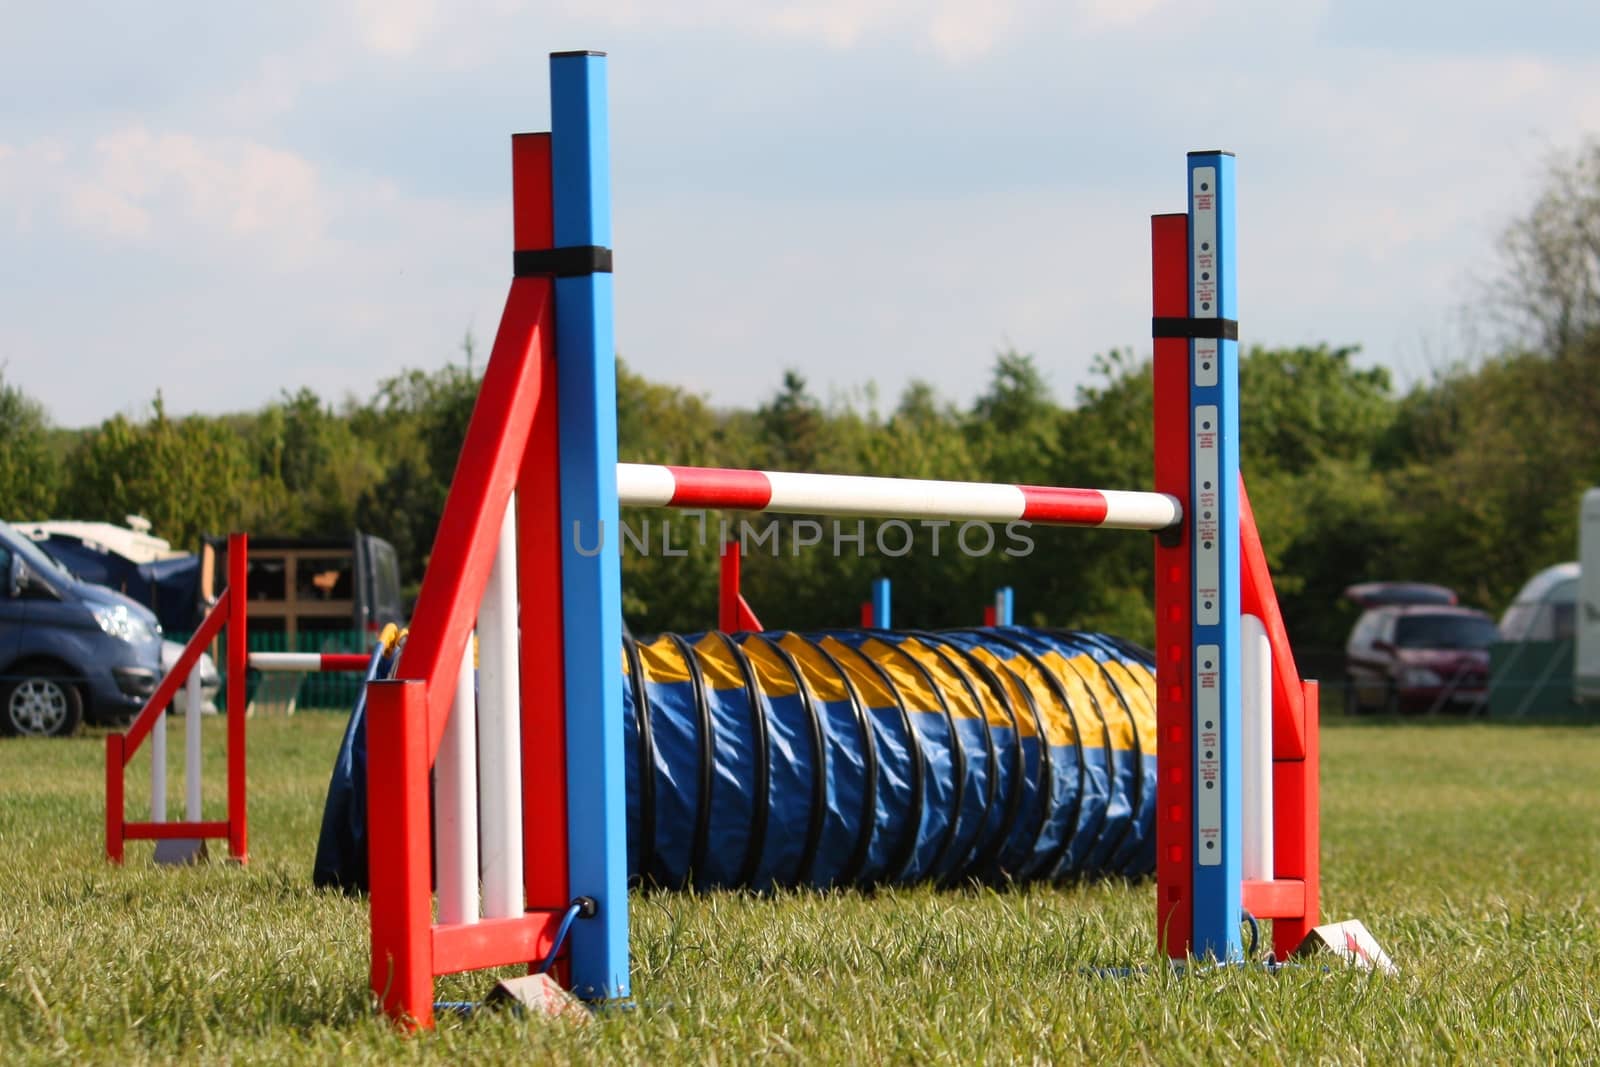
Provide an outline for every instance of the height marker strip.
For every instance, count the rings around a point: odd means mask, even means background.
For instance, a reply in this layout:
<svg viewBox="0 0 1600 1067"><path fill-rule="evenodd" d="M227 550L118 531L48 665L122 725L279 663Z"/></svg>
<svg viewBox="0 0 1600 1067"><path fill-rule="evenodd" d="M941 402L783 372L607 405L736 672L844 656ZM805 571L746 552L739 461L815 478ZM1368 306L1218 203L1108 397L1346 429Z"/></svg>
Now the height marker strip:
<svg viewBox="0 0 1600 1067"><path fill-rule="evenodd" d="M1194 796L1194 957L1233 960L1242 958L1241 924L1241 704L1238 473L1238 342L1225 330L1197 330L1188 343L1191 361L1191 507L1185 510L1193 560ZM1234 159L1230 153L1201 152L1188 155L1190 282L1190 319L1236 321Z"/></svg>

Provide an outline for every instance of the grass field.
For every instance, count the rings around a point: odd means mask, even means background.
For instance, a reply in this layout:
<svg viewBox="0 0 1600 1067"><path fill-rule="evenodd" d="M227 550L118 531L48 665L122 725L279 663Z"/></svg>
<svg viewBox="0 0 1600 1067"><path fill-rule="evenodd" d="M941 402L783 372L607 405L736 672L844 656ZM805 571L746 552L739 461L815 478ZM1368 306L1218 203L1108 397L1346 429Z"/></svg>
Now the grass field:
<svg viewBox="0 0 1600 1067"><path fill-rule="evenodd" d="M1595 1062L1600 1052L1600 729L1335 723L1324 732L1324 915L1363 918L1405 972L1397 979L1309 966L1272 975L1247 969L1175 977L1159 966L1128 980L1091 977L1085 968L1154 962L1151 885L1097 884L1055 889L702 896L659 894L634 901L634 1009L580 1027L496 1013L442 1020L437 1034L403 1038L374 1012L368 995L365 903L312 890L308 878L325 783L343 720L329 714L251 723L251 864L158 871L137 842L120 870L102 860L102 741L0 741L0 1062L146 1062L644 1062L741 1063L756 1059L861 1063L982 1062ZM481 974L440 983L444 998L477 999L489 984ZM207 721L210 767L221 772L221 721ZM143 756L131 770L130 795L143 796Z"/></svg>

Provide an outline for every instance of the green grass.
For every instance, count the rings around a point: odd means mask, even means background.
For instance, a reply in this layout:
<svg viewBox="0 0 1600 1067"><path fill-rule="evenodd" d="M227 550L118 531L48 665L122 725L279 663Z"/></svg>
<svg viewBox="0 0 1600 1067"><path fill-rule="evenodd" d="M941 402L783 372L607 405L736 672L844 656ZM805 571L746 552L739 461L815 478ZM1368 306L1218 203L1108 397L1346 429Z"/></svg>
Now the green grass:
<svg viewBox="0 0 1600 1067"><path fill-rule="evenodd" d="M587 1028L498 1014L443 1019L436 1034L404 1038L373 1012L368 990L365 903L312 890L308 878L323 794L342 719L328 714L251 722L251 864L156 870L147 844L132 843L123 869L102 860L102 744L98 738L0 744L0 1060L98 1062L641 1062L742 1063L759 1057L798 1062L899 1063L942 1062L1587 1062L1600 1055L1600 729L1339 723L1324 732L1325 915L1363 918L1405 972L1397 979L1311 966L1270 976L1254 969L1175 977L1160 966L1130 980L1089 977L1084 968L1154 962L1151 885L1097 884L1055 889L702 896L659 894L633 902L636 1011L606 1015ZM440 997L476 999L489 983L479 974L440 983ZM206 722L210 767L221 772L221 722ZM143 796L144 757L131 768L130 797Z"/></svg>

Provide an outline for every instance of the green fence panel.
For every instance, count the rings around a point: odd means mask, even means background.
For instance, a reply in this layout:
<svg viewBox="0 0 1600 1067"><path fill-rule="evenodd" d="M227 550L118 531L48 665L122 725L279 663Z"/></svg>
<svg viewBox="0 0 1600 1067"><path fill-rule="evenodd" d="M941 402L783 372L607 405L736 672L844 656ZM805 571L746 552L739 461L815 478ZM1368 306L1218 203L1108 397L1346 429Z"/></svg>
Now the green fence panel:
<svg viewBox="0 0 1600 1067"><path fill-rule="evenodd" d="M1577 704L1574 699L1573 640L1497 642L1490 649L1489 718L1502 721L1600 719L1600 706Z"/></svg>

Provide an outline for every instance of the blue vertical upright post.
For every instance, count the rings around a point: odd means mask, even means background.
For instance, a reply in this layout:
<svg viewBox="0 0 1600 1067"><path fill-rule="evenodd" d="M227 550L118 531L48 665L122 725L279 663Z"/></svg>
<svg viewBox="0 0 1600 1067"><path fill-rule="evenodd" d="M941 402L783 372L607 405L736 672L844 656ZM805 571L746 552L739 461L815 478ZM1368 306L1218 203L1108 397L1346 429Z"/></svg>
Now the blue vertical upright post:
<svg viewBox="0 0 1600 1067"><path fill-rule="evenodd" d="M1014 612L1014 602L1013 587L1005 586L996 590L995 617L997 626L1013 626Z"/></svg>
<svg viewBox="0 0 1600 1067"><path fill-rule="evenodd" d="M575 922L570 935L572 990L589 1000L629 997L628 919L621 666L621 603L618 529L616 393L610 253L611 233L605 54L575 51L551 56L552 180L555 249L568 251L573 268L557 272L555 295L561 494L563 621L565 630L566 726L570 890L577 897L590 897L599 905L596 916Z"/></svg>
<svg viewBox="0 0 1600 1067"><path fill-rule="evenodd" d="M1212 151L1188 155L1190 285L1191 514L1186 516L1192 536L1194 586L1194 806L1193 955L1224 960L1241 959L1241 743L1239 526L1238 505L1238 363L1235 252L1234 160L1231 154Z"/></svg>
<svg viewBox="0 0 1600 1067"><path fill-rule="evenodd" d="M878 578L873 580L872 587L872 621L875 628L886 629L891 628L891 583L889 578Z"/></svg>

